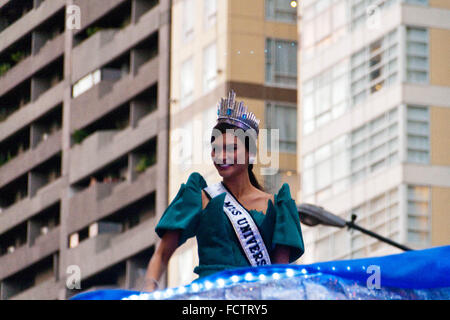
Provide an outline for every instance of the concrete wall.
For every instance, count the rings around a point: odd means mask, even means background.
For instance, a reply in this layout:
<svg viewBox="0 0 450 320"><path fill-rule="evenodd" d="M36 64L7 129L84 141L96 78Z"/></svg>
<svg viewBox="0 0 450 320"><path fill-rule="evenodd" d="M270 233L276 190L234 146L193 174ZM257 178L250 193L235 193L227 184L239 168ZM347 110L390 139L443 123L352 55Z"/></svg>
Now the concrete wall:
<svg viewBox="0 0 450 320"><path fill-rule="evenodd" d="M41 163L47 160L57 153L61 151L61 130L49 136L49 138L45 141L41 142L35 149L31 149L17 156L4 165L0 169L0 187L4 186Z"/></svg>
<svg viewBox="0 0 450 320"><path fill-rule="evenodd" d="M2 32L2 41L0 44L0 51L2 51L13 43L18 39L25 35L35 28L41 23L46 20L66 5L66 0L55 0L51 1L46 1L40 6L36 9L32 10L20 19L14 23Z"/></svg>
<svg viewBox="0 0 450 320"><path fill-rule="evenodd" d="M429 41L430 63L430 84L438 86L443 86L450 87L450 74L449 70L450 52L450 29L429 28ZM450 17L450 12L448 16Z"/></svg>
<svg viewBox="0 0 450 320"><path fill-rule="evenodd" d="M441 246L450 244L450 216L449 212L450 196L450 187L432 187L431 196L431 205L433 214L431 220L431 244L434 246Z"/></svg>
<svg viewBox="0 0 450 320"><path fill-rule="evenodd" d="M24 222L32 229L37 216L49 207L60 202L60 225L31 242L0 258L0 287L5 288L4 282L23 270L40 262L51 254L55 255L52 275L48 271L37 276L36 285L11 297L17 299L65 299L69 292L65 285L67 266L74 263L82 266L82 281L119 263L127 264L127 276L120 278L118 285L126 285L132 282L129 278L135 271L129 262L136 254L154 247L156 240L154 228L167 204L167 179L169 79L170 0L160 0L158 5L141 15L147 8L143 2L135 0L131 1L134 12L132 23L124 29L112 32L105 38L105 33L100 32L74 48L74 36L83 31L92 23L126 0L89 1L85 0L53 0L44 2L36 9L27 14L1 33L0 52L31 31L67 5L79 5L81 9L81 30L67 30L41 48L37 54L22 61L0 78L0 96L24 80L28 80L44 67L64 55L64 80L10 116L0 126L0 142L29 125L62 103L62 129L36 147L15 158L0 168L0 186L5 186L58 152L62 152L61 177L36 191L34 196L23 199L4 210L0 215L0 233L6 232ZM71 137L73 130L87 126L156 84L157 88L156 110L144 116L127 129L109 134L98 133L91 137L94 144L72 146ZM105 185L76 194L72 184L122 157L129 158L129 152L141 144L157 137L157 163L143 173L119 184ZM151 217L132 229L108 239L89 239L73 250L68 248L68 238L70 234L122 209L148 195L155 191L155 209ZM87 73L104 66L155 32L158 33L158 56L146 62L138 60L139 69L135 68L129 76L115 82L103 81L76 99L72 99L72 84ZM30 237L35 238L35 230L27 232ZM8 2L1 0L0 7ZM134 59L141 58L134 54Z"/></svg>
<svg viewBox="0 0 450 320"><path fill-rule="evenodd" d="M430 146L431 148L430 161L432 165L450 166L450 108L446 107L430 107Z"/></svg>

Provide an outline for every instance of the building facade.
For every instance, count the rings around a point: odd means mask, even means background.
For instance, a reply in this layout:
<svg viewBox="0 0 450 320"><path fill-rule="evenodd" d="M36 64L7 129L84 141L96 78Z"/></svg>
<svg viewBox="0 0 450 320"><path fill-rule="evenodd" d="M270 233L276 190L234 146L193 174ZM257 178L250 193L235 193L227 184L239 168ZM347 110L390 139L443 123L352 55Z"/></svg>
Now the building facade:
<svg viewBox="0 0 450 320"><path fill-rule="evenodd" d="M217 117L217 103L232 88L261 121L261 129L278 129L279 153L271 152L271 142L264 162L260 143L254 172L266 191L275 194L284 181L289 183L295 201L318 204L348 220L353 213L357 224L416 249L450 244L450 102L450 40L450 6L447 0L302 0L295 9L296 2L281 0L100 0L22 0L20 7L15 0L0 0L0 299L65 299L84 290L116 287L138 289L158 240L154 229L162 213L192 172L200 172L209 184L221 181L210 157L210 136ZM306 252L299 263L389 254L399 251L359 233L327 227L303 228ZM174 253L162 283L172 288L195 280L194 268L198 263L196 241L191 239ZM261 170L267 167L278 168L274 175L264 175Z"/></svg>
<svg viewBox="0 0 450 320"><path fill-rule="evenodd" d="M301 201L319 205L347 220L354 214L357 224L415 249L450 244L450 216L448 212L450 201L450 73L448 68L450 59L450 2L438 0L396 0L376 1L354 0L303 0L301 4L301 33L299 97L301 111L299 115L299 166L302 176ZM329 227L305 228L305 262L355 258L395 253L399 250L360 233Z"/></svg>
<svg viewBox="0 0 450 320"><path fill-rule="evenodd" d="M1 0L0 6L0 299L65 299L84 290L109 287L138 288L157 240L153 230L167 204L169 80L170 0L111 0L99 1L77 0L23 0L19 6L15 0Z"/></svg>
<svg viewBox="0 0 450 320"><path fill-rule="evenodd" d="M190 172L199 172L210 185L221 180L211 160L210 137L217 118L217 104L221 97L226 97L231 88L236 92L238 102L243 100L261 121L260 128L279 129L279 154L271 153L269 144L268 160L264 162L258 153L253 171L261 185L269 192L276 193L284 181L289 183L293 197L297 196L299 181L297 170L297 122L297 10L289 1L267 0L242 1L238 0L185 0L174 2L172 9L170 133L169 201L174 198L182 183L186 182ZM189 283L198 276L192 272L198 262L196 239L190 239L176 251L169 264L168 275L168 286L172 287ZM260 170L267 167L279 168L273 175L262 174Z"/></svg>

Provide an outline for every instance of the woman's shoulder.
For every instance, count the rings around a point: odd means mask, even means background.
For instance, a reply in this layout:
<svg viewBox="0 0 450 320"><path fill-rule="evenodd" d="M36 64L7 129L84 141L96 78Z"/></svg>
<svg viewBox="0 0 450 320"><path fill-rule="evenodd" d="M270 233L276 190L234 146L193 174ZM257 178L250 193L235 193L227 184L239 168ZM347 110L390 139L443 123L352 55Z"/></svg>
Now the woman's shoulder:
<svg viewBox="0 0 450 320"><path fill-rule="evenodd" d="M257 201L265 200L269 207L270 207L270 202L274 205L280 204L281 202L293 200L290 193L290 188L288 184L289 183L283 183L283 184L276 193L269 193L264 190L257 189L257 191L253 199Z"/></svg>
<svg viewBox="0 0 450 320"><path fill-rule="evenodd" d="M203 189L208 186L205 179L204 178L199 172L192 172L189 176L186 183L187 186L190 186L201 192L202 202L202 210L204 209L209 201L209 199Z"/></svg>
<svg viewBox="0 0 450 320"><path fill-rule="evenodd" d="M265 199L267 201L272 200L270 201L274 202L274 197L275 195L259 189L257 189L256 199Z"/></svg>
<svg viewBox="0 0 450 320"><path fill-rule="evenodd" d="M289 186L288 183L283 183L283 185L279 188L277 192L273 194L262 190L258 190L259 192L259 197L264 198L272 200L273 203L283 200L288 200L292 199Z"/></svg>
<svg viewBox="0 0 450 320"><path fill-rule="evenodd" d="M202 181L206 182L204 178L199 172L195 171L191 173L188 178L187 181L193 181L197 182L198 181Z"/></svg>
<svg viewBox="0 0 450 320"><path fill-rule="evenodd" d="M278 201L287 200L293 200L291 195L290 188L289 184L286 182L282 184L277 193L275 195L276 199L275 199L278 203Z"/></svg>
<svg viewBox="0 0 450 320"><path fill-rule="evenodd" d="M207 185L206 181L202 175L198 172L192 172L189 176L186 182L186 185L189 186L193 187L197 189L202 189L206 187L207 187Z"/></svg>
<svg viewBox="0 0 450 320"><path fill-rule="evenodd" d="M287 207L285 206L291 207L293 202L295 207L295 200L291 198L290 188L288 184L289 183L283 183L283 185L279 188L277 192L273 194L267 193L266 194L269 200L268 201L268 211L274 211L278 212L279 210L278 209L282 207Z"/></svg>

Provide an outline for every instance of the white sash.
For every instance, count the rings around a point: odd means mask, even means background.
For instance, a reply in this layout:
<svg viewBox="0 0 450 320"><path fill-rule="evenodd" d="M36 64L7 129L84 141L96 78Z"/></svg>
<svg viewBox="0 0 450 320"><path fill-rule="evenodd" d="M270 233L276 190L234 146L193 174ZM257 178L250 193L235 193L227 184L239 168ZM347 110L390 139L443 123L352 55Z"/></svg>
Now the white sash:
<svg viewBox="0 0 450 320"><path fill-rule="evenodd" d="M224 192L226 193L224 204L224 211L232 224L235 232L248 259L252 266L269 265L271 264L270 258L266 247L255 223L250 215L226 189L223 184L220 182L202 189L210 195L211 199L212 198Z"/></svg>

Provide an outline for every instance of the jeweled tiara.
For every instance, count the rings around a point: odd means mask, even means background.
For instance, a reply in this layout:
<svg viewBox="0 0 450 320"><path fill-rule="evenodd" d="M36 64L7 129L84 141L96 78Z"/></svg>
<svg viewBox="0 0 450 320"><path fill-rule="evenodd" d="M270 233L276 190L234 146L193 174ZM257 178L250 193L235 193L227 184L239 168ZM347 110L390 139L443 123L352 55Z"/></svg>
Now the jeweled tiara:
<svg viewBox="0 0 450 320"><path fill-rule="evenodd" d="M253 112L247 110L249 109L245 106L243 101L239 102L235 101L236 93L231 89L229 93L227 99L222 98L218 104L218 112L217 110L218 117L217 122L224 122L236 125L245 130L249 129L251 128L255 130L258 135L259 132L259 126L260 120L256 118Z"/></svg>

